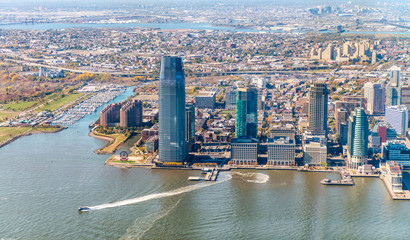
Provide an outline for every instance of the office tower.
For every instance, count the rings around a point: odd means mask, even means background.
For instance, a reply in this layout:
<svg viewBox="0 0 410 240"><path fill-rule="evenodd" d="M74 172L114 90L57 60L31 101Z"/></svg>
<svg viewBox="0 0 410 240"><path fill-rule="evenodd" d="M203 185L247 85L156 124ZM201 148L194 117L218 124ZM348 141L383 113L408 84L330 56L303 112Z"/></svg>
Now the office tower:
<svg viewBox="0 0 410 240"><path fill-rule="evenodd" d="M338 108L340 109L336 109L335 113L336 127L336 132L340 134L340 126L344 121L345 123L348 117L348 114L346 110L342 108Z"/></svg>
<svg viewBox="0 0 410 240"><path fill-rule="evenodd" d="M320 142L309 142L311 143L304 144L303 147L303 152L304 152L303 156L304 164L318 165L318 164L327 162L327 147L324 143Z"/></svg>
<svg viewBox="0 0 410 240"><path fill-rule="evenodd" d="M255 165L257 164L259 143L257 139L249 137L242 137L240 138L236 138L232 139L231 144L231 160L234 164L247 165Z"/></svg>
<svg viewBox="0 0 410 240"><path fill-rule="evenodd" d="M245 88L238 88L237 93L237 102L236 100L237 106L237 113L235 129L235 134L237 138L245 136L249 136L255 138L257 137L257 123L258 125L257 116L257 89L253 87L247 87Z"/></svg>
<svg viewBox="0 0 410 240"><path fill-rule="evenodd" d="M127 127L136 127L142 124L142 120L143 110L142 103L141 101L131 100L123 105L120 110L120 127L126 128Z"/></svg>
<svg viewBox="0 0 410 240"><path fill-rule="evenodd" d="M185 119L186 128L185 126L186 132L186 140L188 144L188 150L191 151L192 151L193 142L193 138L195 134L195 107L191 104L187 104L186 107L186 111L185 115L186 121Z"/></svg>
<svg viewBox="0 0 410 240"><path fill-rule="evenodd" d="M347 144L348 134L348 124L345 120L345 122L340 123L339 130L339 144L341 145L345 145Z"/></svg>
<svg viewBox="0 0 410 240"><path fill-rule="evenodd" d="M214 109L216 101L216 92L212 91L201 91L198 96L195 97L195 104L196 108L201 109L209 108L210 109Z"/></svg>
<svg viewBox="0 0 410 240"><path fill-rule="evenodd" d="M372 54L372 60L371 64L375 64L377 61L377 55L376 51L373 51Z"/></svg>
<svg viewBox="0 0 410 240"><path fill-rule="evenodd" d="M408 108L406 109L410 109L410 87L409 85L405 85L401 87L401 105L404 105Z"/></svg>
<svg viewBox="0 0 410 240"><path fill-rule="evenodd" d="M391 78L390 85L394 87L396 87L400 86L400 68L396 66L392 66L390 70L391 70Z"/></svg>
<svg viewBox="0 0 410 240"><path fill-rule="evenodd" d="M236 90L232 89L228 89L226 90L225 101L225 109L231 110L236 108Z"/></svg>
<svg viewBox="0 0 410 240"><path fill-rule="evenodd" d="M366 98L367 102L367 110L371 115L381 113L384 109L384 91L381 84L368 82L364 86L364 98Z"/></svg>
<svg viewBox="0 0 410 240"><path fill-rule="evenodd" d="M162 58L159 85L159 160L163 162L181 162L185 160L187 156L187 146L185 130L185 81L183 69L182 57L175 57L165 56Z"/></svg>
<svg viewBox="0 0 410 240"><path fill-rule="evenodd" d="M385 105L386 106L394 106L399 105L401 104L402 90L400 86L396 87L389 85L386 87L385 96L385 100L386 98Z"/></svg>
<svg viewBox="0 0 410 240"><path fill-rule="evenodd" d="M267 164L270 165L294 165L295 163L295 142L294 138L284 137L276 137L274 138L268 139L267 149L268 151Z"/></svg>
<svg viewBox="0 0 410 240"><path fill-rule="evenodd" d="M403 135L406 133L408 126L408 110L406 106L402 105L398 106L394 106L386 107L385 114L385 121L386 123L390 123L396 131L397 135Z"/></svg>
<svg viewBox="0 0 410 240"><path fill-rule="evenodd" d="M347 141L348 155L348 163L349 167L353 168L357 168L367 162L368 154L368 122L367 117L363 108L357 108L353 114L349 117L348 128L348 137Z"/></svg>
<svg viewBox="0 0 410 240"><path fill-rule="evenodd" d="M328 94L327 85L323 83L314 83L310 90L309 97L309 112L308 119L309 123L308 130L311 134L316 135L325 135L327 138L327 117L328 111L327 113L328 103Z"/></svg>

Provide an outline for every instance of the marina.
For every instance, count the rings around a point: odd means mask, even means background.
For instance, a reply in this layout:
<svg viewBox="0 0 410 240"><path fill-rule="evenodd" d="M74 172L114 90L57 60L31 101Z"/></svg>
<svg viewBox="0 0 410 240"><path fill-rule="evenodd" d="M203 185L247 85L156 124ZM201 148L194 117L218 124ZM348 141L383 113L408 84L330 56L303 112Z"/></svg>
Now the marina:
<svg viewBox="0 0 410 240"><path fill-rule="evenodd" d="M90 114L94 112L101 106L106 103L110 101L121 94L126 90L126 86L114 85L109 85L104 88L92 94L92 96L72 107L59 113L47 121L48 124L53 125L69 126L76 122L85 116Z"/></svg>

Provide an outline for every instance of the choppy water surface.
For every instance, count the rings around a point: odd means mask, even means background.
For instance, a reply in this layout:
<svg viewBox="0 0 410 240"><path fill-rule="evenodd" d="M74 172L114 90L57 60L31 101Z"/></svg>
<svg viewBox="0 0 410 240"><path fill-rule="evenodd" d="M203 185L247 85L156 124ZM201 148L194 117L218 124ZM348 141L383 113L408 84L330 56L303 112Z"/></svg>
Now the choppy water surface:
<svg viewBox="0 0 410 240"><path fill-rule="evenodd" d="M143 169L121 169L103 166L107 156L97 155L92 152L106 143L88 136L88 125L99 116L94 113L62 132L51 134L40 134L24 137L0 149L0 239L225 239L368 239L372 238L391 239L406 239L409 227L410 201L392 201L379 179L355 179L356 187L337 187L323 186L318 182L325 177L339 177L335 174L307 173L288 171L236 171L221 173L220 180L215 183L187 182L188 176L201 174L199 172ZM81 206L91 206L91 212L78 213L77 208ZM128 91L114 101L122 101L132 92Z"/></svg>

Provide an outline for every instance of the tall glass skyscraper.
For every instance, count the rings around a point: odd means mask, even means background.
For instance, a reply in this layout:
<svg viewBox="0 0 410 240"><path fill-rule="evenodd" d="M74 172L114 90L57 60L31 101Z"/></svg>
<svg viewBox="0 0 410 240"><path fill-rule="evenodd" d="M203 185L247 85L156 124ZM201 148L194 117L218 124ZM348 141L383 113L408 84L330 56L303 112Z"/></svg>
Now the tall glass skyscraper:
<svg viewBox="0 0 410 240"><path fill-rule="evenodd" d="M328 91L326 83L314 83L314 85L310 87L309 100L308 127L308 131L313 135L325 135L327 138L327 124L328 118L327 120L328 112Z"/></svg>
<svg viewBox="0 0 410 240"><path fill-rule="evenodd" d="M357 108L354 113L350 116L349 120L348 139L348 155L349 167L356 168L366 163L368 158L368 121L367 116L363 108Z"/></svg>
<svg viewBox="0 0 410 240"><path fill-rule="evenodd" d="M185 116L185 83L182 58L178 57L164 56L162 59L161 66L159 88L159 160L163 162L184 162L188 153L188 146L186 141Z"/></svg>
<svg viewBox="0 0 410 240"><path fill-rule="evenodd" d="M257 127L258 123L257 116L257 89L253 87L248 87L246 88L238 88L237 93L236 109L237 111L235 130L235 134L238 139L238 137L249 136L256 138L257 136Z"/></svg>

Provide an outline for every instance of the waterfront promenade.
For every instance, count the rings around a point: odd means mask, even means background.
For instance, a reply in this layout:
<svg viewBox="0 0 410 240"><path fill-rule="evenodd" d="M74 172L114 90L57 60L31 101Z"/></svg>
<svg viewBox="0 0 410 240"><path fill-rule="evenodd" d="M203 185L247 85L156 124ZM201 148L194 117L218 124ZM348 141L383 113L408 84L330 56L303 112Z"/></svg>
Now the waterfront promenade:
<svg viewBox="0 0 410 240"><path fill-rule="evenodd" d="M378 173L368 174L364 174L358 173L354 170L340 167L316 169L309 169L304 167L290 166L257 165L224 165L221 167L215 168L220 171L241 170L283 170L304 172L333 173L339 173L342 179L330 180L326 183L323 182L324 179L320 182L324 185L354 186L355 184L353 178L359 177L370 178L380 178L383 182L389 194L393 200L410 200L410 190L404 190L400 193L394 193L383 175ZM177 170L201 170L206 166L183 166L179 167L171 166L168 167L164 166L157 166L151 163L147 163L142 157L130 156L127 161L121 162L119 155L114 155L105 162L105 165L123 168L141 168Z"/></svg>

